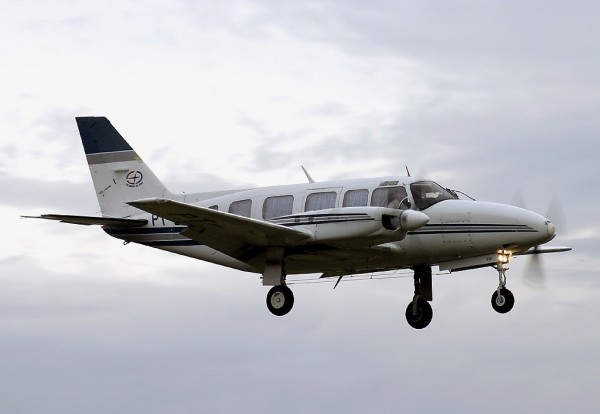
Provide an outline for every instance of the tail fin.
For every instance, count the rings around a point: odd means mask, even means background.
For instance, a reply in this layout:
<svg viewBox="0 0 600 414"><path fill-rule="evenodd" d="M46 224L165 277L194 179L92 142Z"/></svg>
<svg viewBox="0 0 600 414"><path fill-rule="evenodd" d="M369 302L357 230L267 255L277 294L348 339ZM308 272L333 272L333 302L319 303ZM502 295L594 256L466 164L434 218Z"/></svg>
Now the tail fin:
<svg viewBox="0 0 600 414"><path fill-rule="evenodd" d="M138 210L125 203L131 201L151 197L167 197L170 193L166 188L113 126L106 117L77 117L76 120L86 155L101 211L104 216L123 218L138 214Z"/></svg>

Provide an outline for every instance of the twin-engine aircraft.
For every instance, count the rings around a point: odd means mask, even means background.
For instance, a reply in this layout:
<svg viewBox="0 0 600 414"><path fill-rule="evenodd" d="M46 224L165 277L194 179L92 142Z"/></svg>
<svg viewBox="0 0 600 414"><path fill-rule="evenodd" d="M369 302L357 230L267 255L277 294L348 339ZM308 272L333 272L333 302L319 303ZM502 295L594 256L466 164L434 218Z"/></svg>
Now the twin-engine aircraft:
<svg viewBox="0 0 600 414"><path fill-rule="evenodd" d="M105 117L77 117L77 123L101 210L102 217L44 214L41 218L82 225L100 225L106 233L127 243L133 242L244 271L262 274L262 285L272 286L267 295L267 307L274 315L283 316L293 308L294 296L286 282L288 276L319 273L324 278L340 278L347 276L410 268L414 271L414 295L406 309L406 319L413 328L422 329L432 321L432 265L451 272L488 266L498 270L499 282L491 298L493 308L501 314L512 310L515 298L506 287L506 266L514 255L568 251L569 247L547 248L539 246L555 238L556 228L548 219L530 211L512 206L466 199L436 183L409 175L322 182L316 182L307 174L309 183L191 194L174 194L167 189Z"/></svg>

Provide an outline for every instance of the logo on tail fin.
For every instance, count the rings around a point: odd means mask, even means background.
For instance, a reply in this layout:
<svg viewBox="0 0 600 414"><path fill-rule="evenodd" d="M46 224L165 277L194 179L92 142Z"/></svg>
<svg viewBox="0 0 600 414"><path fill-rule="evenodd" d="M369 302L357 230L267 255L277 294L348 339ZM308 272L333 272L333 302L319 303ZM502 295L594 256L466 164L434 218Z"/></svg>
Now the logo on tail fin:
<svg viewBox="0 0 600 414"><path fill-rule="evenodd" d="M139 171L130 171L126 176L126 185L129 187L138 187L142 185L143 183L143 174Z"/></svg>

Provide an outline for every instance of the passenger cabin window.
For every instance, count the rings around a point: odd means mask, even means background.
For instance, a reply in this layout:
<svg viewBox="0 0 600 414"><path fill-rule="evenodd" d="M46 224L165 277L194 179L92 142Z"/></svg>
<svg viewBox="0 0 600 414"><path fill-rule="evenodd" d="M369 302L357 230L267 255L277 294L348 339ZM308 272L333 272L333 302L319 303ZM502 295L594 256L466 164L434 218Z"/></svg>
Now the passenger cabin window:
<svg viewBox="0 0 600 414"><path fill-rule="evenodd" d="M335 208L335 205L337 196L337 192L321 192L319 193L313 193L308 195L306 199L305 206L305 211L310 211L326 209L331 208Z"/></svg>
<svg viewBox="0 0 600 414"><path fill-rule="evenodd" d="M343 201L343 207L348 207L367 206L368 202L368 196L369 192L365 189L361 189L359 190L350 190L345 193Z"/></svg>
<svg viewBox="0 0 600 414"><path fill-rule="evenodd" d="M446 189L434 182L428 181L423 181L421 182L416 182L410 185L411 192L417 208L423 210L441 201L448 200L453 200L457 199L457 196L452 194Z"/></svg>
<svg viewBox="0 0 600 414"><path fill-rule="evenodd" d="M263 210L262 214L264 219L270 219L274 218L288 215L292 214L294 198L291 194L286 196L279 196L269 197L265 199L263 206Z"/></svg>
<svg viewBox="0 0 600 414"><path fill-rule="evenodd" d="M381 187L374 190L371 199L371 206L393 208L407 209L411 206L408 198L406 189L402 186L391 186L389 187Z"/></svg>
<svg viewBox="0 0 600 414"><path fill-rule="evenodd" d="M249 217L251 216L251 208L252 204L251 200L247 199L249 200L244 200L238 201L231 203L230 207L229 208L229 213L230 213L242 216Z"/></svg>

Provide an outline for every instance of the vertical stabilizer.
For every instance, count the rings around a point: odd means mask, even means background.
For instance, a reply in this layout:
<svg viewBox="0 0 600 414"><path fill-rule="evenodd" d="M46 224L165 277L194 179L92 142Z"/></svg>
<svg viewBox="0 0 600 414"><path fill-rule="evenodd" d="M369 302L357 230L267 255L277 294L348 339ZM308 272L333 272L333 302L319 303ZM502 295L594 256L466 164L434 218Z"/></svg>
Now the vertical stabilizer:
<svg viewBox="0 0 600 414"><path fill-rule="evenodd" d="M102 214L106 216L123 218L138 214L141 212L125 203L143 198L156 197L166 197L170 194L166 188L113 126L106 117L77 117L76 120L92 177Z"/></svg>

